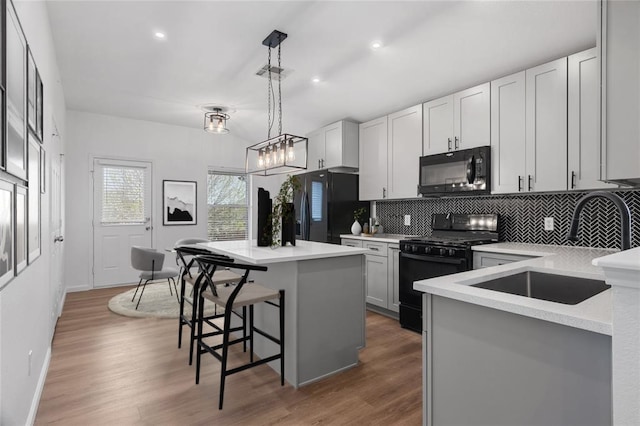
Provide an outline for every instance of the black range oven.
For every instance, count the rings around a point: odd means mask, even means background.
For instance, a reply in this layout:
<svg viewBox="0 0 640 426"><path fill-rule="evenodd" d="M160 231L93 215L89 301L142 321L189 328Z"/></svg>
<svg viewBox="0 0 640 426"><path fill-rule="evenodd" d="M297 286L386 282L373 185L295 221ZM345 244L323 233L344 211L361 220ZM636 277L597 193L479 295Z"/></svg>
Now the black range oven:
<svg viewBox="0 0 640 426"><path fill-rule="evenodd" d="M422 324L422 293L413 289L413 282L466 271L473 268L472 245L498 241L497 225L498 221L497 215L481 215L437 214L432 216L432 235L424 237L400 241L399 276L400 321L402 327L421 332Z"/></svg>

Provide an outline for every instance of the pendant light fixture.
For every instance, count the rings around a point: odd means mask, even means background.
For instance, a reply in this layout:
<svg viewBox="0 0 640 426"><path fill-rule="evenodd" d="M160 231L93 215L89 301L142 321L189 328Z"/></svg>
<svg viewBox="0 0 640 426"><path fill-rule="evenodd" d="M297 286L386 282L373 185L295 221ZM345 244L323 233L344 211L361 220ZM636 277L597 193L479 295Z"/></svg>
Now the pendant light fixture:
<svg viewBox="0 0 640 426"><path fill-rule="evenodd" d="M246 151L246 173L269 175L287 173L297 170L303 170L307 168L307 138L282 132L282 111L281 88L282 69L281 64L281 43L287 38L287 34L275 30L261 43L268 48L268 61L266 67L268 82L268 126L267 139L254 145L248 147ZM271 133L276 114L278 118L278 136L271 137ZM272 49L277 48L277 67L271 67L271 59ZM273 82L273 74L277 75L277 102Z"/></svg>
<svg viewBox="0 0 640 426"><path fill-rule="evenodd" d="M204 130L210 133L217 134L228 134L229 130L226 126L227 121L231 117L225 113L226 108L217 106L207 106L202 108L205 112L204 119Z"/></svg>

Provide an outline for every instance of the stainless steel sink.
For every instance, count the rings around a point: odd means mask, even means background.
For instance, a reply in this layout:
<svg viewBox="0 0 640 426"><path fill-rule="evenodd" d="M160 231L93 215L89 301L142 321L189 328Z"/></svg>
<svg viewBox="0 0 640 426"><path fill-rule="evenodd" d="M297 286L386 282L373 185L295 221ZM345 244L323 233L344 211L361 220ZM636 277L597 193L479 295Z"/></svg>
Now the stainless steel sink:
<svg viewBox="0 0 640 426"><path fill-rule="evenodd" d="M577 304L594 296L610 288L604 281L528 271L524 272L487 281L473 285L475 287L537 299L572 305Z"/></svg>

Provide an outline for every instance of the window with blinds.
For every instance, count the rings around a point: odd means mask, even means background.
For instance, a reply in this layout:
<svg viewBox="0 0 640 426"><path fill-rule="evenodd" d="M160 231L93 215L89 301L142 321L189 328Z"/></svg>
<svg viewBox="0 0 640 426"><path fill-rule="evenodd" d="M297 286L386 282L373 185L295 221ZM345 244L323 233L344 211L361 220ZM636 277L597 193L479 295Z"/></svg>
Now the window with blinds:
<svg viewBox="0 0 640 426"><path fill-rule="evenodd" d="M311 217L312 221L322 221L323 193L323 182L312 181L311 190L311 201L310 199L311 207Z"/></svg>
<svg viewBox="0 0 640 426"><path fill-rule="evenodd" d="M139 224L145 222L144 212L145 210L144 201L145 183L144 169L139 168L116 166L103 167L102 186L102 213L101 222L104 224Z"/></svg>
<svg viewBox="0 0 640 426"><path fill-rule="evenodd" d="M248 234L248 186L245 174L224 173L210 170L208 174L207 185L208 219L208 238L212 241L246 239Z"/></svg>

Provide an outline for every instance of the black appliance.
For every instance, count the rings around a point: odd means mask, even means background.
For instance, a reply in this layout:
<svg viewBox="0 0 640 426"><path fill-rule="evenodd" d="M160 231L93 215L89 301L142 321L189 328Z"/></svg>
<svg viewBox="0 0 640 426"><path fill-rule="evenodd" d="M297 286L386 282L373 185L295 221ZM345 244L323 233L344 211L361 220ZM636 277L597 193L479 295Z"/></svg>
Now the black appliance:
<svg viewBox="0 0 640 426"><path fill-rule="evenodd" d="M428 236L400 241L399 268L399 279L400 323L402 327L421 332L422 326L422 292L413 289L413 282L420 280L472 270L473 264L473 258L471 246L498 241L498 216L491 214L476 215L456 214L433 214L432 219L432 234Z"/></svg>
<svg viewBox="0 0 640 426"><path fill-rule="evenodd" d="M366 210L364 217L369 217L369 202L358 201L358 175L345 173L333 173L325 170L297 175L302 187L294 196L294 200L296 219L296 239L340 244L340 234L348 234L354 221L354 211L362 207Z"/></svg>
<svg viewBox="0 0 640 426"><path fill-rule="evenodd" d="M441 195L484 194L489 194L491 189L491 157L490 146L474 148L420 157L419 181L418 190L419 194L423 196Z"/></svg>

